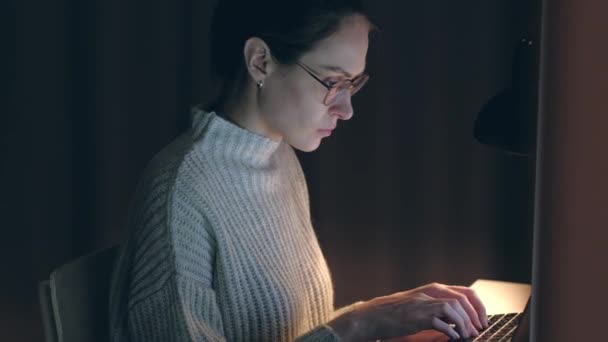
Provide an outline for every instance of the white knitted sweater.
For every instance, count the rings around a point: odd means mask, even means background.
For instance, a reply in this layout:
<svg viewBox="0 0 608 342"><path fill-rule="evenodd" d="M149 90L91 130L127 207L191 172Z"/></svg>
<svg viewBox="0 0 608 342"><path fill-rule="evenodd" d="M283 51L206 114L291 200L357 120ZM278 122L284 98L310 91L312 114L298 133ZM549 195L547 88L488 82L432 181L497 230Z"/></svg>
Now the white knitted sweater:
<svg viewBox="0 0 608 342"><path fill-rule="evenodd" d="M213 113L194 110L191 129L157 155L149 164L135 194L130 212L129 224L130 234L114 270L110 298L110 331L112 341L338 341L338 337L325 323L334 317L332 285L328 269L311 225L308 194L303 172L291 147L240 128Z"/></svg>

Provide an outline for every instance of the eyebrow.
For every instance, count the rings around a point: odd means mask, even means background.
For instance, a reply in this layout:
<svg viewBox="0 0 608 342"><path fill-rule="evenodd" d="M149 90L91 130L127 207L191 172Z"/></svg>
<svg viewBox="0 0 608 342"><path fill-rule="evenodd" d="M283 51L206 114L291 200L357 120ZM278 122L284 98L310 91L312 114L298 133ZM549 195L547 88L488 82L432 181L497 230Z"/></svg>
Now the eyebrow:
<svg viewBox="0 0 608 342"><path fill-rule="evenodd" d="M319 66L323 69L334 72L340 73L347 77L348 78L352 79L353 77L353 75L349 73L342 68L338 66L324 65Z"/></svg>

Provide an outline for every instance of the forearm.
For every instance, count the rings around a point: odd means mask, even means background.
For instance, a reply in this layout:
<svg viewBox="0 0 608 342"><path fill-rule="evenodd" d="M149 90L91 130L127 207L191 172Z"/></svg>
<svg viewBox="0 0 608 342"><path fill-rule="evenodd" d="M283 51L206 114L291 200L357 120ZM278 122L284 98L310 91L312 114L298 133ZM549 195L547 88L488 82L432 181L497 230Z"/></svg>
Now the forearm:
<svg viewBox="0 0 608 342"><path fill-rule="evenodd" d="M348 342L353 341L367 341L370 334L367 330L365 322L357 311L351 311L335 318L326 324L339 336L340 341Z"/></svg>

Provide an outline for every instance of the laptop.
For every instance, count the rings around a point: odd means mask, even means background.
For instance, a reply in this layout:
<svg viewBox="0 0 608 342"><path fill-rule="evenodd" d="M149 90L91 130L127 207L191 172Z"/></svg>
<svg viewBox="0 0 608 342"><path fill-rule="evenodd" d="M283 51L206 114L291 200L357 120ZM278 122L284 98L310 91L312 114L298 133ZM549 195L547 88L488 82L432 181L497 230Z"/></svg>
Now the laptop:
<svg viewBox="0 0 608 342"><path fill-rule="evenodd" d="M449 340L452 342L460 341L475 342L529 342L530 308L530 301L529 299L523 312L519 312L488 315L488 321L489 327L481 332L479 336L473 338L456 340Z"/></svg>
<svg viewBox="0 0 608 342"><path fill-rule="evenodd" d="M531 287L527 284L523 284L480 279L475 282L471 286L477 293L486 307L488 314L488 319L489 327L481 331L479 336L473 338L449 341L490 342L529 342L530 314L530 297Z"/></svg>
<svg viewBox="0 0 608 342"><path fill-rule="evenodd" d="M464 341L477 342L529 342L531 285L526 284L480 279L471 285L485 305L488 316L489 327L481 331L479 336L473 338L457 340L450 340L446 335L434 330L427 330L401 338L386 340L392 342L460 342Z"/></svg>

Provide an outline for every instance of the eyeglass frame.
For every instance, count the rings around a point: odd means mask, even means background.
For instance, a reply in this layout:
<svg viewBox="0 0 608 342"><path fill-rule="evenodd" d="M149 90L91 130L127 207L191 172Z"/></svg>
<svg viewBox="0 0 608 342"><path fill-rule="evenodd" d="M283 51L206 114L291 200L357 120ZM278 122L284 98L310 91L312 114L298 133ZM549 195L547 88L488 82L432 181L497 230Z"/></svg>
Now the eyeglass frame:
<svg viewBox="0 0 608 342"><path fill-rule="evenodd" d="M314 71L311 68L300 62L294 63L301 68L322 85L328 90L323 100L323 104L327 106L331 103L330 99L330 94L334 91L333 96L331 100L335 99L335 97L339 91L344 90L349 90L350 96L352 96L358 92L365 84L369 79L369 74L363 73L351 79L345 79L338 82L337 81L335 85L331 86L325 83L325 82L315 75ZM348 83L350 84L350 88L344 88L340 89L343 85ZM353 81L358 80L356 79L360 79L357 86Z"/></svg>

